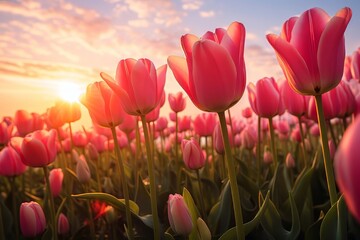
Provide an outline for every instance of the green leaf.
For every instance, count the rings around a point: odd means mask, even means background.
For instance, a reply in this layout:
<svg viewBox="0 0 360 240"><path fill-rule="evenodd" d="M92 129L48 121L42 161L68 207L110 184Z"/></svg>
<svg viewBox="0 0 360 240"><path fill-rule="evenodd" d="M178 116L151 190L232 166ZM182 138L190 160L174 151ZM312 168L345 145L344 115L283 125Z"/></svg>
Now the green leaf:
<svg viewBox="0 0 360 240"><path fill-rule="evenodd" d="M53 232L52 228L48 227L47 229L43 234L41 238L41 240L52 240L53 238Z"/></svg>
<svg viewBox="0 0 360 240"><path fill-rule="evenodd" d="M231 228L224 233L219 239L220 240L231 240L236 239L237 235L236 231L236 227L233 227Z"/></svg>
<svg viewBox="0 0 360 240"><path fill-rule="evenodd" d="M171 234L167 233L165 233L164 236L164 240L175 240L175 239Z"/></svg>
<svg viewBox="0 0 360 240"><path fill-rule="evenodd" d="M125 200L123 199L119 199L110 194L104 193L83 193L85 194L70 195L74 198L84 199L95 200L99 200L104 201L113 206L121 210L125 211ZM139 212L139 208L138 205L134 202L130 200L129 200L131 212L138 216Z"/></svg>
<svg viewBox="0 0 360 240"><path fill-rule="evenodd" d="M296 204L291 192L289 194L290 203L291 207L292 219L292 226L289 234L287 238L288 240L296 239L300 232L301 228L300 222L299 215Z"/></svg>
<svg viewBox="0 0 360 240"><path fill-rule="evenodd" d="M152 213L151 208L151 202L150 195L145 186L140 176L138 178L138 183L136 187L136 194L134 199L136 203L140 206L140 214L143 215L150 214Z"/></svg>
<svg viewBox="0 0 360 240"><path fill-rule="evenodd" d="M198 210L191 195L189 191L184 187L183 190L183 195L182 193L185 203L187 204L188 208L189 209L193 224L193 229L189 236L189 239L192 240L196 240L198 239L198 235L196 225L197 219L200 215Z"/></svg>
<svg viewBox="0 0 360 240"><path fill-rule="evenodd" d="M266 209L270 198L270 193L269 190L262 205L257 213L254 218L250 221L244 224L244 226L245 236L249 234L255 227L257 227L260 221L262 216ZM260 195L259 193L259 197L260 199Z"/></svg>
<svg viewBox="0 0 360 240"><path fill-rule="evenodd" d="M1 210L0 213L1 213L0 217L2 217L2 219L1 223L3 224L3 229L6 237L7 236L11 236L12 232L13 218L11 211L7 208L1 196L0 198L0 206ZM1 234L3 234L2 232Z"/></svg>
<svg viewBox="0 0 360 240"><path fill-rule="evenodd" d="M309 227L305 233L305 240L316 240L320 239L320 229L324 216L323 212L321 212L319 219Z"/></svg>
<svg viewBox="0 0 360 240"><path fill-rule="evenodd" d="M320 239L328 240L345 239L347 238L347 230L346 232L347 225L346 206L343 197L340 197L336 204L334 204L326 214L320 228Z"/></svg>

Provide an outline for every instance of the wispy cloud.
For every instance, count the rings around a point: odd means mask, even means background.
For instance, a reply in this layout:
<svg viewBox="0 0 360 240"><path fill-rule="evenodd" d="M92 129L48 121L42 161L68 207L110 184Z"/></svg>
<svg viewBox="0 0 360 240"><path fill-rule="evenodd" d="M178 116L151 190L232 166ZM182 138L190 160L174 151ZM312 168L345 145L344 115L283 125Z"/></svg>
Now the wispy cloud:
<svg viewBox="0 0 360 240"><path fill-rule="evenodd" d="M198 0L197 1L191 0L182 0L182 9L187 10L198 10L203 4L203 2Z"/></svg>
<svg viewBox="0 0 360 240"><path fill-rule="evenodd" d="M199 13L201 17L205 18L214 17L215 16L215 12L211 10L209 11L200 11Z"/></svg>

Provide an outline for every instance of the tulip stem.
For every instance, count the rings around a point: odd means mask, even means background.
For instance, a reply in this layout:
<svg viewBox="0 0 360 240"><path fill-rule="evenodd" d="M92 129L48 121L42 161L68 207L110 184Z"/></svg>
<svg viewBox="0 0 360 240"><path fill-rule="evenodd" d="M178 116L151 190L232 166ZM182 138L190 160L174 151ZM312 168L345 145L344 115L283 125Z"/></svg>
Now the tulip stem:
<svg viewBox="0 0 360 240"><path fill-rule="evenodd" d="M334 171L332 163L330 160L330 155L328 143L328 139L326 125L323 108L322 101L322 95L316 95L315 97L317 112L318 121L320 132L324 162L328 188L330 199L331 205L332 205L336 204L337 200L336 186L335 184Z"/></svg>
<svg viewBox="0 0 360 240"><path fill-rule="evenodd" d="M227 161L228 172L231 190L233 205L236 225L237 239L241 239L244 240L245 238L241 205L238 186L237 183L234 160L233 159L229 141L229 138L227 129L225 116L224 112L219 112L218 114L220 121L221 128L225 151L225 157Z"/></svg>
<svg viewBox="0 0 360 240"><path fill-rule="evenodd" d="M18 217L16 199L16 188L15 177L11 177L9 178L11 185L12 203L14 219L14 226L16 235L16 239L19 239L19 234ZM0 216L1 218L1 214Z"/></svg>
<svg viewBox="0 0 360 240"><path fill-rule="evenodd" d="M3 222L2 211L2 207L0 204L0 240L5 240L4 231Z"/></svg>
<svg viewBox="0 0 360 240"><path fill-rule="evenodd" d="M196 171L196 173L197 177L199 186L200 200L200 206L202 214L203 219L206 219L206 213L205 208L203 191L201 181L199 170L198 168Z"/></svg>
<svg viewBox="0 0 360 240"><path fill-rule="evenodd" d="M127 224L129 239L133 239L134 234L133 231L131 215L130 208L130 202L129 197L128 186L123 163L120 153L120 150L115 127L111 127L111 130L114 141L114 147L117 159L118 159L117 164L118 171L120 175L120 180L122 184L123 191L125 202L125 208Z"/></svg>
<svg viewBox="0 0 360 240"><path fill-rule="evenodd" d="M148 130L146 122L146 118L145 115L141 115L141 120L142 122L145 139L146 150L147 154L148 168L148 172L150 180L150 190L151 206L153 218L154 238L155 240L159 240L160 238L159 222L158 215L156 193L156 188L157 188L155 180L154 169L154 161L152 153L151 155L150 139Z"/></svg>
<svg viewBox="0 0 360 240"><path fill-rule="evenodd" d="M45 177L46 185L46 190L49 197L50 203L50 213L51 221L53 232L53 239L56 240L58 239L57 225L57 221L55 218L55 208L54 199L50 188L49 171L47 166L44 166L43 169Z"/></svg>
<svg viewBox="0 0 360 240"><path fill-rule="evenodd" d="M275 136L274 129L272 121L272 119L270 116L269 121L270 134L271 142L271 149L273 157L274 163L274 169L276 169L278 164L277 157L277 151L275 141Z"/></svg>
<svg viewBox="0 0 360 240"><path fill-rule="evenodd" d="M298 120L300 133L301 137L302 149L304 161L304 168L307 169L308 165L308 161L305 149L305 136L303 131L301 118L299 115Z"/></svg>
<svg viewBox="0 0 360 240"><path fill-rule="evenodd" d="M257 170L258 168L257 175L257 181L260 187L261 169L261 149L260 151L261 145L261 118L262 117L258 116L258 126L257 139L258 137L257 147L256 152L257 150Z"/></svg>

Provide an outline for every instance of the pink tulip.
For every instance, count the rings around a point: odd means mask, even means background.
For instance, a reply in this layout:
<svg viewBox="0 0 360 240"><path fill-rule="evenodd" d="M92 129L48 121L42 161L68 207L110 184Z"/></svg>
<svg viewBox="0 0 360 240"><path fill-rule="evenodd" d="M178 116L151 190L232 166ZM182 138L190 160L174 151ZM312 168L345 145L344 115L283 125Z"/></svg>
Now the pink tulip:
<svg viewBox="0 0 360 240"><path fill-rule="evenodd" d="M184 110L186 106L186 101L184 97L183 96L182 92L179 92L175 94L170 93L168 96L168 100L170 105L170 108L176 113L180 112Z"/></svg>
<svg viewBox="0 0 360 240"><path fill-rule="evenodd" d="M358 48L358 50L353 53L351 63L351 69L352 77L357 80L360 80L360 48Z"/></svg>
<svg viewBox="0 0 360 240"><path fill-rule="evenodd" d="M280 113L283 107L279 90L274 78L269 78L265 77L257 81L256 85L250 83L247 88L249 93L248 95L250 104L254 112L259 116L265 118L271 118Z"/></svg>
<svg viewBox="0 0 360 240"><path fill-rule="evenodd" d="M90 142L89 142L86 147L88 155L90 158L91 159L97 161L99 157L99 153L94 145L95 144L93 144Z"/></svg>
<svg viewBox="0 0 360 240"><path fill-rule="evenodd" d="M14 148L6 146L6 147L1 150L0 153L0 176L8 176L6 177L18 176L22 174L26 171L27 167L28 166L24 165L22 161L20 156Z"/></svg>
<svg viewBox="0 0 360 240"><path fill-rule="evenodd" d="M191 129L191 117L189 116L184 116L178 119L179 131L180 132L182 132L187 131Z"/></svg>
<svg viewBox="0 0 360 240"><path fill-rule="evenodd" d="M32 202L25 202L21 204L20 209L20 225L23 236L28 237L35 237L43 233L46 227L46 221L45 216L43 210L39 204L35 202L31 201Z"/></svg>
<svg viewBox="0 0 360 240"><path fill-rule="evenodd" d="M264 152L263 159L264 163L268 165L270 165L273 161L273 156L271 152L272 151L266 150Z"/></svg>
<svg viewBox="0 0 360 240"><path fill-rule="evenodd" d="M17 110L15 114L14 120L14 124L17 128L18 132L20 136L23 136L36 130L40 130L42 129L44 125L44 121L40 115L36 113L29 113L25 110Z"/></svg>
<svg viewBox="0 0 360 240"><path fill-rule="evenodd" d="M106 83L102 81L103 82L96 82L88 85L87 87L86 94L82 95L81 99L81 103L88 109L90 116L93 122L98 125L103 127L108 128L114 127L118 125L123 121L124 115L124 111L120 104L121 100L109 87Z"/></svg>
<svg viewBox="0 0 360 240"><path fill-rule="evenodd" d="M213 144L215 149L218 154L224 154L225 152L224 145L222 137L222 133L220 123L218 122L215 127L213 133ZM227 130L229 134L229 140L230 146L233 146L233 141L231 128L228 124L227 126Z"/></svg>
<svg viewBox="0 0 360 240"><path fill-rule="evenodd" d="M341 79L343 74L345 51L344 33L353 13L350 8L343 8L332 18L323 10L319 8L313 8L306 11L297 18L292 18L283 24L282 36L278 36L273 34L268 34L267 39L275 50L281 67L290 85L296 92L307 95L316 95L324 93L337 86Z"/></svg>
<svg viewBox="0 0 360 240"><path fill-rule="evenodd" d="M105 143L106 143L108 139L107 138L106 136L100 134L96 134L91 137L90 141L94 146L99 153L101 153L105 151L106 149Z"/></svg>
<svg viewBox="0 0 360 240"><path fill-rule="evenodd" d="M10 144L18 153L21 157L21 159L25 165L33 167L43 167L48 165L52 163L55 159L57 154L57 150L56 143L57 134L56 130L53 129L49 131L43 130L37 130L23 138L17 137L13 137Z"/></svg>
<svg viewBox="0 0 360 240"><path fill-rule="evenodd" d="M72 138L73 136L73 141L75 146L78 147L83 148L87 145L88 141L88 139L86 133L82 131L77 131L73 134Z"/></svg>
<svg viewBox="0 0 360 240"><path fill-rule="evenodd" d="M243 109L242 112L241 111L243 117L248 119L252 117L252 109L249 107L247 107Z"/></svg>
<svg viewBox="0 0 360 240"><path fill-rule="evenodd" d="M359 174L360 164L359 160L360 150L359 146L360 136L359 134L360 130L360 117L357 117L351 125L346 130L336 152L334 160L334 167L336 179L340 190L343 194L349 210L356 219L360 224L360 184L356 184L360 181Z"/></svg>
<svg viewBox="0 0 360 240"><path fill-rule="evenodd" d="M9 141L12 136L12 132L13 128L14 125L10 123L11 124L7 124L6 121L2 121L0 124L0 145L6 145Z"/></svg>
<svg viewBox="0 0 360 240"><path fill-rule="evenodd" d="M193 122L194 130L197 135L206 137L208 136L212 136L215 127L217 123L217 119L216 114L210 113L201 113L196 116Z"/></svg>
<svg viewBox="0 0 360 240"><path fill-rule="evenodd" d="M298 117L305 115L307 111L307 100L304 95L299 94L292 89L289 85L289 81L283 81L282 85L280 86L280 90L282 98L283 103L287 111L291 114Z"/></svg>
<svg viewBox="0 0 360 240"><path fill-rule="evenodd" d="M156 131L163 131L167 128L168 122L167 118L165 117L160 117L156 122Z"/></svg>
<svg viewBox="0 0 360 240"><path fill-rule="evenodd" d="M295 161L292 155L290 154L292 153L288 153L285 160L285 164L288 169L294 168L295 166Z"/></svg>
<svg viewBox="0 0 360 240"><path fill-rule="evenodd" d="M248 126L244 128L242 132L240 134L241 146L247 149L252 149L254 148L256 143L257 143L257 134L255 128L250 125L248 125Z"/></svg>
<svg viewBox="0 0 360 240"><path fill-rule="evenodd" d="M148 122L148 123L156 121L159 118L160 114L160 105L157 105L153 110L146 114L146 122Z"/></svg>
<svg viewBox="0 0 360 240"><path fill-rule="evenodd" d="M52 194L54 197L58 197L60 194L62 190L62 186L64 175L61 168L55 168L57 169L52 169L49 174L50 189Z"/></svg>
<svg viewBox="0 0 360 240"><path fill-rule="evenodd" d="M238 102L243 94L246 82L244 58L243 57L244 51L245 29L241 23L233 22L227 30L219 28L215 30L215 33L209 32L203 35L201 39L191 34L187 34L181 37L181 42L186 58L174 56L168 57L168 63L177 81L185 91L196 106L203 111L216 112L222 112L229 108Z"/></svg>
<svg viewBox="0 0 360 240"><path fill-rule="evenodd" d="M85 155L80 155L77 159L76 172L78 179L80 183L88 183L90 180L91 179L91 175L89 167L87 162L84 156Z"/></svg>
<svg viewBox="0 0 360 240"><path fill-rule="evenodd" d="M58 234L64 236L65 236L69 233L70 229L70 227L68 219L63 213L60 213L58 220Z"/></svg>
<svg viewBox="0 0 360 240"><path fill-rule="evenodd" d="M187 168L194 170L197 170L205 166L205 158L201 148L197 141L192 138L189 140L185 140L187 139L182 140L181 146L183 154L183 160Z"/></svg>
<svg viewBox="0 0 360 240"><path fill-rule="evenodd" d="M351 71L352 58L351 56L347 56L345 57L344 66L344 70L342 80L347 81L351 80L352 79L353 79Z"/></svg>
<svg viewBox="0 0 360 240"><path fill-rule="evenodd" d="M163 95L167 66L163 65L156 70L153 63L148 59L141 59L137 60L133 59L126 59L120 61L117 67L115 79L103 72L100 74L103 79L115 93L119 96L120 100L119 103L121 103L125 111L126 112L131 115L145 115L152 111L160 102Z"/></svg>
<svg viewBox="0 0 360 240"><path fill-rule="evenodd" d="M130 115L126 113L125 112L123 121L119 126L119 128L124 132L128 134L133 131L136 127L137 121L137 117Z"/></svg>
<svg viewBox="0 0 360 240"><path fill-rule="evenodd" d="M182 196L178 194L170 194L168 200L168 219L171 227L173 231L179 234L186 236L188 236L191 232L193 228L193 224L191 216L189 212L189 210Z"/></svg>

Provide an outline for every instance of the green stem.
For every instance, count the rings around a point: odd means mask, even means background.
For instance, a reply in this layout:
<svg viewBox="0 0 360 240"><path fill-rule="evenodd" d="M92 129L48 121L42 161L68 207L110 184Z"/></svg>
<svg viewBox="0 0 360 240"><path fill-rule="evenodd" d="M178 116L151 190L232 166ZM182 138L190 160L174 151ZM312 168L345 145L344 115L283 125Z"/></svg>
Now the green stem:
<svg viewBox="0 0 360 240"><path fill-rule="evenodd" d="M198 168L196 171L196 173L199 186L200 200L200 206L202 214L203 219L206 219L207 218L206 215L204 200L204 196L202 187L200 175L199 170Z"/></svg>
<svg viewBox="0 0 360 240"><path fill-rule="evenodd" d="M239 191L237 183L235 168L234 160L233 160L230 146L228 133L227 129L225 116L224 112L219 112L218 115L219 116L222 133L223 142L224 142L225 153L225 157L227 161L228 172L231 190L233 205L236 225L237 239L241 239L243 240L245 239L245 235L244 231L242 214L241 205L239 194Z"/></svg>
<svg viewBox="0 0 360 240"><path fill-rule="evenodd" d="M275 136L274 129L272 121L272 118L269 118L270 138L271 136L271 149L273 156L274 164L275 170L277 167L278 162L277 159L277 151L275 141Z"/></svg>
<svg viewBox="0 0 360 240"><path fill-rule="evenodd" d="M2 207L0 204L0 240L5 240L4 231L3 222L2 211Z"/></svg>
<svg viewBox="0 0 360 240"><path fill-rule="evenodd" d="M123 190L125 201L126 220L127 220L129 239L133 239L134 234L133 233L132 221L131 217L129 196L127 180L125 174L124 166L121 158L119 145L116 133L116 131L115 127L111 127L111 130L114 141L114 146L116 154L118 160L118 164L116 164L119 172Z"/></svg>
<svg viewBox="0 0 360 240"><path fill-rule="evenodd" d="M45 177L47 194L48 194L50 202L50 214L54 240L57 240L58 238L57 223L57 219L55 219L55 208L54 199L50 188L49 171L47 166L44 166L43 169Z"/></svg>
<svg viewBox="0 0 360 240"><path fill-rule="evenodd" d="M258 116L258 126L257 139L258 137L257 147L256 152L257 150L257 170L258 168L257 175L257 181L260 187L261 170L261 161L262 163L261 156L261 124L261 118L262 117Z"/></svg>
<svg viewBox="0 0 360 240"><path fill-rule="evenodd" d="M151 153L150 140L149 133L147 127L145 115L141 115L141 120L142 122L145 139L146 150L147 154L148 168L148 172L150 180L150 191L151 205L153 220L154 234L154 238L155 240L159 240L160 238L160 234L159 223L157 205L156 185L154 171L154 161L153 157Z"/></svg>
<svg viewBox="0 0 360 240"><path fill-rule="evenodd" d="M90 202L90 200L86 200L86 204L88 209L89 219L89 224L91 239L96 239L96 234L95 229L94 220L91 207ZM90 188L89 187L85 185L86 186L84 186L87 192L90 192Z"/></svg>
<svg viewBox="0 0 360 240"><path fill-rule="evenodd" d="M13 208L14 222L14 226L16 235L16 239L19 239L19 227L18 222L19 224L18 217L17 209L18 209L16 202L16 190L15 177L12 177L9 179L11 184L12 202Z"/></svg>
<svg viewBox="0 0 360 240"><path fill-rule="evenodd" d="M304 160L304 168L307 169L308 165L308 161L305 149L305 136L303 131L301 118L299 115L298 120L300 133L301 137L302 145L302 149Z"/></svg>
<svg viewBox="0 0 360 240"><path fill-rule="evenodd" d="M337 201L336 185L335 184L334 171L332 163L330 159L330 155L328 143L328 139L326 125L323 108L322 101L322 96L320 95L316 95L315 97L317 112L318 122L320 130L320 134L322 146L322 150L324 159L324 163L327 181L328 188L330 199L331 205L335 204Z"/></svg>

